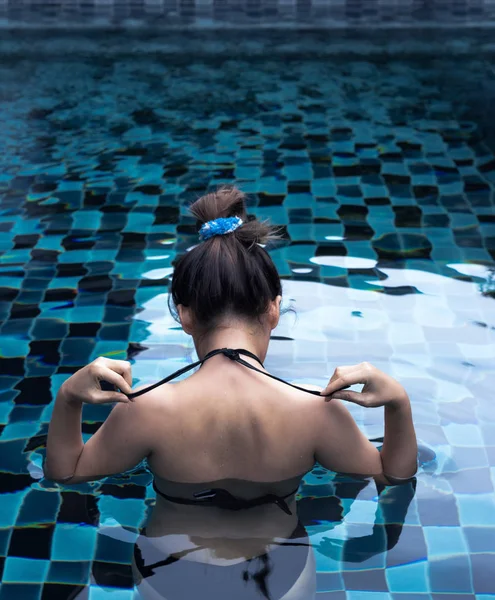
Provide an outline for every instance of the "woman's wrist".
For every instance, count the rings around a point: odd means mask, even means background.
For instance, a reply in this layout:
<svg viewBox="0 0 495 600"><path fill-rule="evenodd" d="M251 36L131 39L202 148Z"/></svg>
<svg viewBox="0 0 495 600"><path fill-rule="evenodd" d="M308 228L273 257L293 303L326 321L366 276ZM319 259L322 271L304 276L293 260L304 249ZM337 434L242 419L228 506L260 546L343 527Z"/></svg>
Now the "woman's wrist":
<svg viewBox="0 0 495 600"><path fill-rule="evenodd" d="M402 389L402 391L396 394L393 399L388 402L385 406L386 409L390 409L392 411L398 411L410 408L410 401L406 391Z"/></svg>
<svg viewBox="0 0 495 600"><path fill-rule="evenodd" d="M65 381L60 388L57 394L57 400L62 403L66 405L71 406L75 408L80 408L83 403L78 397L71 394Z"/></svg>

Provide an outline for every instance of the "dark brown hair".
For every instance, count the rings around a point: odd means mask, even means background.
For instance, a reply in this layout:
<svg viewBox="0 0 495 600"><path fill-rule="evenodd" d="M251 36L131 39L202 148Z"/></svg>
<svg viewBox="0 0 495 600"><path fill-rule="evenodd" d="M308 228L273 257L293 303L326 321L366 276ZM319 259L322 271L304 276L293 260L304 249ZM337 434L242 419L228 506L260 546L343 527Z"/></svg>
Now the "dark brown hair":
<svg viewBox="0 0 495 600"><path fill-rule="evenodd" d="M212 326L217 318L229 314L250 319L260 318L266 311L269 303L282 293L280 277L274 264L266 250L260 246L277 237L272 228L265 222L261 222L255 219L248 220L246 209L245 195L235 187L223 187L213 193L205 195L191 205L190 210L198 220L199 225L218 218L239 216L244 223L232 233L212 237L200 243L177 261L173 274L170 297L175 307L180 304L191 308L199 324L203 326Z"/></svg>

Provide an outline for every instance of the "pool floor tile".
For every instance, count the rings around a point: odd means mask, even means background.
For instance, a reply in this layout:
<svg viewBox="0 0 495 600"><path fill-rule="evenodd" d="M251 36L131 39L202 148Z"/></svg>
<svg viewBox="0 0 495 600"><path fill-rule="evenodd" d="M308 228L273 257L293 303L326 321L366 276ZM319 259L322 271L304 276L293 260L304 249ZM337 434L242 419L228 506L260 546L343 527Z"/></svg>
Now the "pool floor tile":
<svg viewBox="0 0 495 600"><path fill-rule="evenodd" d="M345 589L343 576L341 572L329 573L321 572L321 571L317 573L317 587L318 591L332 592L336 593Z"/></svg>
<svg viewBox="0 0 495 600"><path fill-rule="evenodd" d="M452 593L451 594L447 593L434 593L430 596L432 596L432 600L475 600L475 594Z"/></svg>
<svg viewBox="0 0 495 600"><path fill-rule="evenodd" d="M92 566L92 574L94 578L100 586L105 587L117 588L119 589L132 588L133 584L133 578L130 564L123 564L107 562L101 562L94 560Z"/></svg>
<svg viewBox="0 0 495 600"><path fill-rule="evenodd" d="M107 600L110 598L113 600L135 600L134 591L132 590L127 590L119 589L108 587L99 587L91 585L89 591L89 595L88 600Z"/></svg>
<svg viewBox="0 0 495 600"><path fill-rule="evenodd" d="M462 495L458 494L457 499L459 507L459 512L460 520L463 526L495 526L495 494Z"/></svg>
<svg viewBox="0 0 495 600"><path fill-rule="evenodd" d="M77 561L70 562L62 561L51 560L46 580L48 583L59 584L86 585L90 583L90 578L91 562Z"/></svg>
<svg viewBox="0 0 495 600"><path fill-rule="evenodd" d="M426 501L422 501L418 502L418 507L422 526L451 526L460 527L459 516L456 501L454 496L447 496L439 497L435 494L434 496Z"/></svg>
<svg viewBox="0 0 495 600"><path fill-rule="evenodd" d="M36 490L31 490L24 499L16 523L17 526L24 526L43 523L55 523L60 506L60 495L56 492Z"/></svg>
<svg viewBox="0 0 495 600"><path fill-rule="evenodd" d="M424 527L423 530L425 536L428 549L428 557L432 559L439 557L443 557L467 553L467 545L464 533L464 529L456 527Z"/></svg>
<svg viewBox="0 0 495 600"><path fill-rule="evenodd" d="M18 527L14 528L10 539L9 551L8 552L9 557L20 557L47 560L51 559L51 548L54 525L47 525L39 527Z"/></svg>
<svg viewBox="0 0 495 600"><path fill-rule="evenodd" d="M317 594L316 599L319 600L347 600L347 596L345 591L321 591L323 592L318 591Z"/></svg>
<svg viewBox="0 0 495 600"><path fill-rule="evenodd" d="M425 561L410 564L398 565L387 569L386 574L388 589L392 592L409 592L427 593L431 590L428 578L427 563Z"/></svg>
<svg viewBox="0 0 495 600"><path fill-rule="evenodd" d="M473 586L477 593L482 594L491 594L493 591L495 556L495 551L491 553L472 554L470 558L472 567Z"/></svg>
<svg viewBox="0 0 495 600"><path fill-rule="evenodd" d="M89 595L89 586L71 585L55 583L45 583L42 590L41 600L65 600L75 598L78 600L87 600Z"/></svg>
<svg viewBox="0 0 495 600"><path fill-rule="evenodd" d="M390 600L391 595L389 593L372 591L358 591L350 590L346 592L347 600Z"/></svg>
<svg viewBox="0 0 495 600"><path fill-rule="evenodd" d="M12 528L2 528L0 531L0 557L5 557L8 553L8 549L10 544L10 540L12 533Z"/></svg>
<svg viewBox="0 0 495 600"><path fill-rule="evenodd" d="M30 558L21 558L13 556L8 556L5 562L2 581L5 583L44 583L48 570L49 564L49 560L38 560Z"/></svg>
<svg viewBox="0 0 495 600"><path fill-rule="evenodd" d="M53 561L88 561L93 560L95 551L95 544L97 537L97 529L91 526L68 523L58 523L55 528L51 556Z"/></svg>
<svg viewBox="0 0 495 600"><path fill-rule="evenodd" d="M386 558L387 567L391 567L423 561L427 556L427 547L425 543L425 533L427 528L423 528L419 526L404 525L401 531L396 525L396 540L393 534L393 526L390 527L392 533L389 537L388 550ZM392 539L396 542L392 544Z"/></svg>
<svg viewBox="0 0 495 600"><path fill-rule="evenodd" d="M385 569L370 569L359 571L355 570L351 571L344 571L343 576L345 588L347 591L358 590L384 592L388 592L387 582L385 576Z"/></svg>
<svg viewBox="0 0 495 600"><path fill-rule="evenodd" d="M432 600L432 595L425 593L411 593L406 592L402 593L394 593L391 595L393 600Z"/></svg>
<svg viewBox="0 0 495 600"><path fill-rule="evenodd" d="M495 527L480 526L478 527L464 527L463 529L464 535L467 541L470 551L474 553L495 553Z"/></svg>
<svg viewBox="0 0 495 600"><path fill-rule="evenodd" d="M97 537L96 543L95 560L105 562L112 562L125 564L129 564L132 560L134 547L134 543L127 543L100 533Z"/></svg>
<svg viewBox="0 0 495 600"><path fill-rule="evenodd" d="M471 566L468 555L459 555L442 558L432 557L428 563L431 586L431 591L436 592L469 593L473 593L473 587Z"/></svg>
<svg viewBox="0 0 495 600"><path fill-rule="evenodd" d="M0 600L41 600L42 596L42 585L33 584L15 584L3 583L0 587Z"/></svg>

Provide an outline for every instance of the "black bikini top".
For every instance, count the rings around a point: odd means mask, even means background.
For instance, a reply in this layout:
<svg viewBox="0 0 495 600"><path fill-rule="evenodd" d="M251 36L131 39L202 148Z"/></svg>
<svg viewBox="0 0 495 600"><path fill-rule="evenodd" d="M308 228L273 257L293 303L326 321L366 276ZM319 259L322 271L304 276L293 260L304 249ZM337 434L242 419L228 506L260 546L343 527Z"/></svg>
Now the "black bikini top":
<svg viewBox="0 0 495 600"><path fill-rule="evenodd" d="M296 493L297 489L282 497L272 494L267 494L258 498L247 500L235 497L229 492L222 488L207 489L195 494L193 499L170 496L162 492L153 480L153 487L156 493L171 502L187 505L212 506L229 510L241 510L267 504L275 504L287 514L292 514L287 503L286 499ZM255 360L263 367L261 360L255 354L243 349L235 349L224 348L211 351L202 359L177 371L158 382L146 388L127 395L130 400L150 391L201 365L211 357L221 354L234 361L250 369L304 392L320 396L318 391L310 390L294 385L266 372L259 369L243 359L241 355L247 356Z"/></svg>
<svg viewBox="0 0 495 600"><path fill-rule="evenodd" d="M212 357L221 354L234 361L248 368L301 391L322 397L319 391L309 390L290 383L267 372L263 371L241 358L241 354L257 361L263 368L264 366L260 359L255 354L243 349L235 349L223 348L214 350L206 354L204 358L198 361L178 370L160 381L136 392L127 395L128 399L133 399L169 382L174 379L201 365L207 360Z"/></svg>
<svg viewBox="0 0 495 600"><path fill-rule="evenodd" d="M215 488L203 490L200 492L193 494L193 499L171 496L164 493L158 488L155 481L153 479L153 488L160 496L169 501L177 504L201 506L210 506L223 509L236 511L255 507L267 504L275 504L288 515L293 515L286 501L286 499L293 495L297 492L298 488L294 489L288 494L284 496L280 496L273 494L268 494L249 500L243 499L232 495L229 491L222 488Z"/></svg>

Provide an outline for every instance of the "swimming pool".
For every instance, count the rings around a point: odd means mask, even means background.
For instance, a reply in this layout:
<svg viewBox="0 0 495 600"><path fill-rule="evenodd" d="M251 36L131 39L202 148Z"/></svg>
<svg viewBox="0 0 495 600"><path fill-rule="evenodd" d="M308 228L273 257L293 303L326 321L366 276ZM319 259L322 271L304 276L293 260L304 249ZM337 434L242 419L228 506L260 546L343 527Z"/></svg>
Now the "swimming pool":
<svg viewBox="0 0 495 600"><path fill-rule="evenodd" d="M375 600L432 598L495 599L495 412L493 394L495 379L495 219L494 215L495 141L489 116L493 85L492 55L456 36L443 56L423 51L426 43L411 36L409 53L403 38L395 39L396 54L383 56L390 38L377 41L375 46L308 33L295 42L284 33L242 41L240 54L231 36L170 33L152 40L118 34L95 36L13 37L1 40L0 82L0 234L0 404L1 432L0 563L3 573L0 599L132 598L129 545L119 541L121 527L139 528L155 498L146 469L82 486L54 486L42 479L41 463L52 399L61 383L75 370L99 355L133 359L133 376L142 383L153 381L195 359L191 343L168 314L166 292L174 258L198 240L185 204L212 186L235 182L250 195L252 212L282 227L287 240L271 253L284 279L285 303L297 312L287 312L274 336L266 366L280 377L323 385L336 365L367 360L401 380L410 393L422 454L415 495L411 486L392 488L378 499L375 486L315 469L300 488L300 508L315 548L319 599ZM381 412L350 407L360 426L372 439L382 436ZM89 437L106 417L108 407L85 406L83 432ZM90 571L100 574L90 586Z"/></svg>

